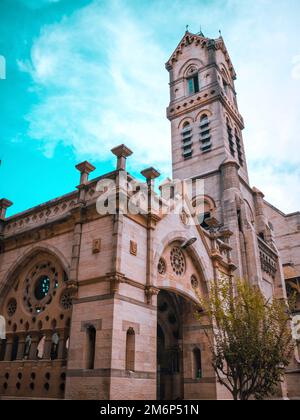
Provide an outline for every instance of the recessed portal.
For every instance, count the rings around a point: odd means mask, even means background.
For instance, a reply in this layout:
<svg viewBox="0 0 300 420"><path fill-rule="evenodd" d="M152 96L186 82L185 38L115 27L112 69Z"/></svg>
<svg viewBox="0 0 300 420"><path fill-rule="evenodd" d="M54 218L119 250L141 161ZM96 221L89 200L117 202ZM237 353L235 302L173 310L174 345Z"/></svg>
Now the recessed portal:
<svg viewBox="0 0 300 420"><path fill-rule="evenodd" d="M158 296L158 314L157 337L157 400L170 400L183 399L183 374L182 351L182 318L184 299L178 295L165 291L161 291Z"/></svg>

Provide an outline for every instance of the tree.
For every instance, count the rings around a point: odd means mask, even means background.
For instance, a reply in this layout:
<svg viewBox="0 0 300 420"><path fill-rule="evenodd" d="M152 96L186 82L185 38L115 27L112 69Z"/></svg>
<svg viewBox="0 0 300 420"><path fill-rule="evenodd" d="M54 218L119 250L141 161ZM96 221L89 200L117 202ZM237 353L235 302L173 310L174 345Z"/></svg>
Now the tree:
<svg viewBox="0 0 300 420"><path fill-rule="evenodd" d="M294 347L292 339L290 323L290 315L287 304L284 300L275 299L268 301L257 287L253 287L244 281L237 281L233 288L231 281L222 278L210 285L209 298L200 298L202 314L196 316L202 324L208 315L211 327L205 331L209 341L212 355L212 365L217 376L218 382L226 387L232 395L234 400L247 400L251 397L258 399L262 399L275 393L278 386L283 380L284 371L287 366Z"/></svg>

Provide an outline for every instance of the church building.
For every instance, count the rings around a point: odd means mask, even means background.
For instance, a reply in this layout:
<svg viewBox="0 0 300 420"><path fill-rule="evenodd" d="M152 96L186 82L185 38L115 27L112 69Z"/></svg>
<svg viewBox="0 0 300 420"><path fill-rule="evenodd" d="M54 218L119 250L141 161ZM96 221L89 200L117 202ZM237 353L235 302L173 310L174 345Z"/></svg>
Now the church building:
<svg viewBox="0 0 300 420"><path fill-rule="evenodd" d="M209 283L220 278L242 278L259 287L267 297L283 299L294 290L298 293L297 310L300 316L300 212L286 215L266 201L262 192L250 186L243 137L244 121L238 110L235 86L236 73L222 37L212 39L187 31L166 64L169 75L170 102L166 113L171 125L172 161L173 178L158 186L159 171L151 166L141 172L146 181L142 184L126 171L126 161L134 158L134 152L124 145L117 145L112 151L116 158L116 170L96 178L91 177L95 167L87 161L75 165L79 173L78 185L72 192L10 217L6 217L6 211L12 204L7 198L0 201L0 399L17 398L123 400L227 399L231 396L218 382L210 362L211 354L204 328L195 317L199 297L207 293ZM280 397L293 399L300 396L300 346L299 341L280 390ZM190 194L181 194L183 206L176 206L177 186L192 185ZM139 192L139 200L134 200L135 192ZM166 190L172 199L167 201Z"/></svg>

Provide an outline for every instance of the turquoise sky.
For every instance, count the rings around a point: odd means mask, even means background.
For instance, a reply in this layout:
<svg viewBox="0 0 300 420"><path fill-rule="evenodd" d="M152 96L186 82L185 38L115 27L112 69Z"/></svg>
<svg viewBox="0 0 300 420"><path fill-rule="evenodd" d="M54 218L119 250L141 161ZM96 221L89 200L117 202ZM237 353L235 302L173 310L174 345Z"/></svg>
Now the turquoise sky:
<svg viewBox="0 0 300 420"><path fill-rule="evenodd" d="M123 142L133 149L134 154L129 161L129 169L135 174L150 164L160 169L165 176L170 175L171 161L169 124L165 116L165 109L168 103L168 76L164 64L181 39L187 23L191 32L198 32L201 24L205 35L216 38L221 30L238 75L237 87L240 109L246 124L244 135L252 183L265 192L267 199L287 212L300 209L300 155L299 151L300 105L300 0L171 0L126 1L82 0L0 0L0 56L6 60L6 79L0 80L0 194L15 203L8 213L13 214L72 190L78 185L78 174L74 167L76 163L86 159L96 165L95 176L109 171L115 166L109 149Z"/></svg>

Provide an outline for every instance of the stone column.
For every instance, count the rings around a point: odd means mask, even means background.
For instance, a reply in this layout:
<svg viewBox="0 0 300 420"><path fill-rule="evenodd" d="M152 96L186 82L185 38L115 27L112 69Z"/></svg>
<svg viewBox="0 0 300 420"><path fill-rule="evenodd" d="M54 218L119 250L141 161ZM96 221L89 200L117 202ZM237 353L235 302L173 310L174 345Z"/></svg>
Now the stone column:
<svg viewBox="0 0 300 420"><path fill-rule="evenodd" d="M119 284L122 279L123 275L121 272L121 252L123 236L124 206L127 205L127 182L126 161L127 157L131 156L133 152L123 144L112 149L111 151L117 158L117 164L116 169L117 173L116 180L116 214L114 214L113 224L112 265L112 273L108 273L111 284L111 293L117 293Z"/></svg>
<svg viewBox="0 0 300 420"><path fill-rule="evenodd" d="M253 188L254 196L255 207L256 217L257 233L262 234L263 234L263 239L267 241L272 238L270 238L269 230L270 231L268 224L268 220L265 214L264 207L264 195L261 191L256 188Z"/></svg>
<svg viewBox="0 0 300 420"><path fill-rule="evenodd" d="M17 356L17 360L23 360L24 353L24 349L25 343L26 334L19 334L18 352Z"/></svg>
<svg viewBox="0 0 300 420"><path fill-rule="evenodd" d="M53 331L51 330L46 330L48 331L44 331L45 337L45 343L43 359L47 359L46 360L50 359L51 349L52 339L52 335Z"/></svg>
<svg viewBox="0 0 300 420"><path fill-rule="evenodd" d="M5 355L4 360L7 361L11 361L12 348L13 344L13 336L11 334L7 334L7 339L6 344Z"/></svg>
<svg viewBox="0 0 300 420"><path fill-rule="evenodd" d="M146 179L148 191L148 205L147 228L147 250L146 273L146 296L148 303L152 303L152 295L153 294L149 293L153 284L153 264L154 256L153 235L153 231L155 228L157 217L155 213L155 209L152 208L152 205L154 193L154 180L160 176L160 174L157 170L151 167L142 171L141 173Z"/></svg>
<svg viewBox="0 0 300 420"><path fill-rule="evenodd" d="M6 216L6 212L7 208L8 208L14 204L10 201L4 198L0 200L0 220L5 220Z"/></svg>
<svg viewBox="0 0 300 420"><path fill-rule="evenodd" d="M240 235L241 229L238 211L238 202L241 198L239 174L238 175L239 165L234 159L227 158L220 167L221 171L222 187L222 198L223 218L226 222L225 228L234 233L230 238L229 243L232 249L232 259L237 268L236 276L242 278L247 277L247 271L243 264L241 240Z"/></svg>
<svg viewBox="0 0 300 420"><path fill-rule="evenodd" d="M59 335L58 353L57 359L62 359L64 358L64 354L66 338L65 331L64 329L61 329L57 331Z"/></svg>
<svg viewBox="0 0 300 420"><path fill-rule="evenodd" d="M32 338L30 350L28 359L31 360L37 360L37 346L39 341L39 337L36 335L32 335Z"/></svg>
<svg viewBox="0 0 300 420"><path fill-rule="evenodd" d="M83 202L85 201L85 197L86 185L88 184L88 180L89 174L95 170L95 168L93 165L86 161L83 162L75 166L76 168L80 173L80 185L77 187L79 191L79 202Z"/></svg>

